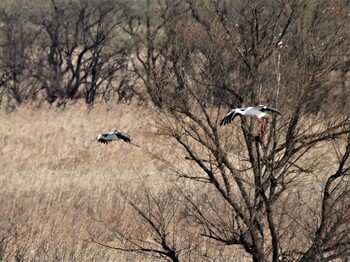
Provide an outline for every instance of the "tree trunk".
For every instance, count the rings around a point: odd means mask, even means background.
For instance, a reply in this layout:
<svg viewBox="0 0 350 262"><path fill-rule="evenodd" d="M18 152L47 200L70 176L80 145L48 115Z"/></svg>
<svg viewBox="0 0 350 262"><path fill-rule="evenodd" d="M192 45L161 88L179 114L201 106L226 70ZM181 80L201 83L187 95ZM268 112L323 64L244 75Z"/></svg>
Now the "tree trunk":
<svg viewBox="0 0 350 262"><path fill-rule="evenodd" d="M253 258L253 262L263 262L265 261L264 250L264 243L263 238L260 234L259 230L256 227L253 231L254 250L253 250L252 254Z"/></svg>
<svg viewBox="0 0 350 262"><path fill-rule="evenodd" d="M317 247L313 245L314 246L310 247L308 251L304 254L300 260L300 262L306 262L315 261L319 261L321 260L321 256L319 255L317 251Z"/></svg>

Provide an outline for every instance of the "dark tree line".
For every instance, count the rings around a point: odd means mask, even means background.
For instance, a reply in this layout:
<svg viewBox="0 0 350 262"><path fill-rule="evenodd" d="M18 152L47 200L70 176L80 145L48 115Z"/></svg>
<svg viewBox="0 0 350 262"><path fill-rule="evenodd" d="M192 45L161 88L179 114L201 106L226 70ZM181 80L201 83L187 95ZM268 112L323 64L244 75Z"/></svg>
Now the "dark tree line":
<svg viewBox="0 0 350 262"><path fill-rule="evenodd" d="M112 92L118 92L126 83L125 78L128 74L127 69L127 52L125 44L126 40L121 37L121 25L124 21L122 17L124 3L120 1L62 1L52 0L49 4L42 7L38 6L32 12L20 6L2 7L0 11L0 15L2 30L0 51L1 53L2 97L19 104L25 101L37 100L52 103L56 101L63 102L83 98L89 104L94 104L96 96L109 101Z"/></svg>
<svg viewBox="0 0 350 262"><path fill-rule="evenodd" d="M196 85L207 99L208 105L232 104L239 105L244 101L259 102L258 94L267 94L276 88L275 65L281 61L280 71L285 70L284 81L304 80L299 77L308 78L312 82L314 99L308 102L308 111L317 112L328 96L337 96L344 107L347 103L348 95L347 81L349 64L348 17L348 4L344 1L337 1L333 3L312 1L308 3L297 1L270 1L266 3L254 1L167 1L161 2L148 0L144 1L75 1L53 0L35 8L24 4L0 5L1 100L18 103L35 100L48 102L72 100L83 98L89 104L93 104L96 98L107 101L111 99L119 101L129 100L134 94L160 107L174 94L187 92L186 87ZM308 67L308 75L294 70L303 66ZM324 71L314 79L310 79L314 70ZM290 83L287 90L295 92L294 84ZM192 78L189 84L188 75Z"/></svg>

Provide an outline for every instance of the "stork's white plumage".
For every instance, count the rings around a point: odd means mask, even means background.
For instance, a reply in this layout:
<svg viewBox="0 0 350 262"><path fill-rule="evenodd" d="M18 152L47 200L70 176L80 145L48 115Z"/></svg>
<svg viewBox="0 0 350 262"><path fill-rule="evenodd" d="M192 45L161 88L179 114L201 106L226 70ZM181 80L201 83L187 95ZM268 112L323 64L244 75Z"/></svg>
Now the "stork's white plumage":
<svg viewBox="0 0 350 262"><path fill-rule="evenodd" d="M252 106L245 108L235 108L229 111L225 117L224 117L220 123L220 126L228 124L230 124L235 117L238 116L249 116L258 118L258 119L260 123L260 136L263 137L265 133L264 129L265 123L265 119L269 117L271 115L267 114L270 112L275 113L282 115L278 110L268 107L264 105L259 105L257 106Z"/></svg>
<svg viewBox="0 0 350 262"><path fill-rule="evenodd" d="M131 144L135 146L140 147L140 146L133 143L130 141L132 140L130 136L126 133L122 132L118 130L115 130L115 131L103 133L98 135L95 140L96 141L104 144L108 144L112 142L113 141L123 140L123 141Z"/></svg>

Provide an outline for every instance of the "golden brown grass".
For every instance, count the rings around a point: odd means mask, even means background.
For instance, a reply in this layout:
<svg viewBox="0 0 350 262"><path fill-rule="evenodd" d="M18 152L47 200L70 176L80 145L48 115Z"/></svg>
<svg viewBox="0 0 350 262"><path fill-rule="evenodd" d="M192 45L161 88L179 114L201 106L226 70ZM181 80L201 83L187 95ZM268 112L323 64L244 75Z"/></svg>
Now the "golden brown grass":
<svg viewBox="0 0 350 262"><path fill-rule="evenodd" d="M91 109L82 104L69 105L65 110L46 107L22 106L12 112L0 111L0 207L2 211L0 217L0 257L5 260L22 259L26 260L69 261L144 261L146 257L136 254L130 254L104 248L85 240L90 239L90 232L104 235L108 240L108 231L93 220L100 217L113 224L113 219L127 219L130 227L136 222L133 216L127 217L119 215L123 207L116 191L121 187L134 191L141 183L152 183L152 189L162 188L164 181L161 177L161 171L148 152L163 152L169 155L162 147L166 142L160 143L160 138L149 133L154 130L151 110L135 106L119 105L97 105ZM99 133L117 128L129 133L141 149L120 141L107 146L91 141ZM212 245L210 241L201 245L204 253L221 258L225 248ZM238 249L231 261L242 261L241 253ZM232 257L232 249L228 252L228 257Z"/></svg>
<svg viewBox="0 0 350 262"><path fill-rule="evenodd" d="M0 237L5 237L8 242L7 249L8 255L7 259L12 258L17 254L28 259L30 256L43 258L44 254L38 254L39 246L42 253L46 248L52 259L56 256L52 253L58 252L57 257L81 260L115 259L115 251L102 251L95 247L93 253L86 252L87 246L83 240L87 237L87 229L91 221L88 210L95 210L101 204L107 209L112 209L116 202L114 189L125 183L131 185L142 177L153 176L153 181L157 183L156 169L144 149L156 142L147 132L145 122L149 117L143 112L137 111L140 108L122 105L104 105L89 109L81 105L74 105L62 111L55 108L37 108L30 106L21 107L10 113L0 112L0 152L1 156L0 169L0 203L2 212ZM117 128L129 133L136 143L140 144L142 149L122 142L116 142L107 146L90 141L99 133ZM45 249L40 245L46 245Z"/></svg>
<svg viewBox="0 0 350 262"><path fill-rule="evenodd" d="M38 108L30 105L20 107L12 112L0 111L0 207L2 211L0 215L0 260L11 260L23 258L25 260L73 261L144 261L145 257L138 254L122 252L104 248L86 241L91 237L90 233L100 236L111 245L117 243L105 227L94 220L102 219L111 225L121 224L133 231L140 226L134 214L125 211L125 205L117 192L120 188L136 194L141 185L146 183L155 191L164 189L166 182L162 172L167 169L166 162L163 170L162 163L156 162L150 153L155 153L162 157L169 163L182 163L173 166L191 172L195 172L176 147L168 146L173 142L155 135L153 111L142 107L119 104L115 105L100 104L91 109L82 104L77 103L62 110L45 106ZM324 165L317 165L322 169L317 177L309 177L300 180L300 185L288 195L284 204L292 206L302 198L303 203L312 202L317 194L319 198L325 175L332 169L328 160ZM198 238L200 252L220 261L237 261L250 260L240 248L219 246L207 240ZM115 130L116 128L129 133L139 148L123 142L115 142L107 146L92 141L98 133ZM322 155L326 153L324 148L317 148L318 157L313 152L310 156L310 163L315 159L322 159ZM179 241L186 236L179 235ZM299 219L300 213L295 219Z"/></svg>

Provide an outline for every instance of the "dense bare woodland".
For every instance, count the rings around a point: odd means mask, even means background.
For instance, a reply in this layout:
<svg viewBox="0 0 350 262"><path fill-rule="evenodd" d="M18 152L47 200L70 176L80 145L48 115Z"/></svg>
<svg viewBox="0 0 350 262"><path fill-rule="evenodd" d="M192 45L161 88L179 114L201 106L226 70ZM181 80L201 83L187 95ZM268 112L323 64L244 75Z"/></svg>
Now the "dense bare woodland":
<svg viewBox="0 0 350 262"><path fill-rule="evenodd" d="M110 0L92 1L37 0L33 1L3 1L0 5L0 150L1 154L0 171L0 261L134 261L157 260L182 261L348 261L350 256L350 53L350 2L345 0L297 1L183 0L145 1ZM271 116L266 127L267 135L260 139L257 119L238 117L228 126L218 125L229 109L264 103L281 111L283 116ZM117 129L129 132L141 148L119 142L106 146L91 142L96 133Z"/></svg>

